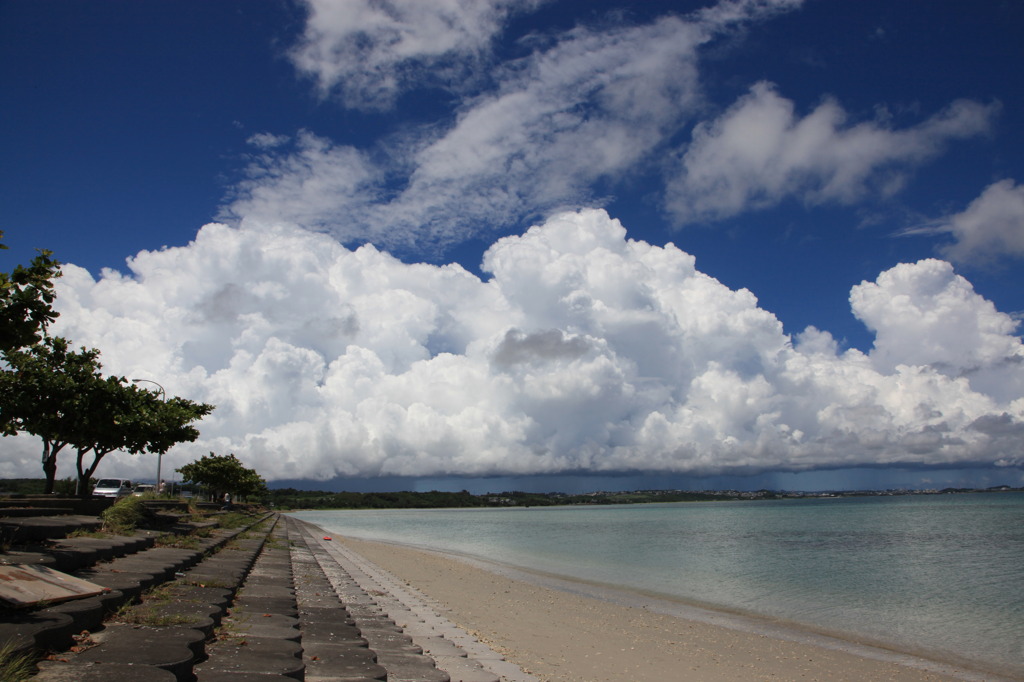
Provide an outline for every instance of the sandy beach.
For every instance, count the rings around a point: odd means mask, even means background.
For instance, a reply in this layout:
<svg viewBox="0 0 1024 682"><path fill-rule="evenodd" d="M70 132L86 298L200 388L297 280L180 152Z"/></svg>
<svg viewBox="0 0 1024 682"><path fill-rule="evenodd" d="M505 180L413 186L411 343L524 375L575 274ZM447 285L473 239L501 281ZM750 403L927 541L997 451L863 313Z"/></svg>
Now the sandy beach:
<svg viewBox="0 0 1024 682"><path fill-rule="evenodd" d="M971 673L951 665L929 662L808 633L795 633L770 623L749 622L723 614L686 617L686 607L666 609L660 600L625 596L596 587L564 582L480 562L394 545L335 537L346 546L436 602L443 616L475 635L523 669L541 679L562 682L625 682L677 680L723 681L730 680L898 680L903 681L990 680L999 678Z"/></svg>

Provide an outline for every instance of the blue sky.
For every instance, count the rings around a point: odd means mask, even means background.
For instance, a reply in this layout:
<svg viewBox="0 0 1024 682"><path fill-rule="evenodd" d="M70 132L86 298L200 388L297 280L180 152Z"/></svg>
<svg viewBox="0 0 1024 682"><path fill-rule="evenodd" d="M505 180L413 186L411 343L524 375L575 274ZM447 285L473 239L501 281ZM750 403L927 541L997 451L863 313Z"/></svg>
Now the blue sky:
<svg viewBox="0 0 1024 682"><path fill-rule="evenodd" d="M10 249L0 254L5 270L48 247L66 264L56 332L100 348L109 371L155 378L172 392L218 404L199 443L171 452L171 464L210 451L233 451L274 478L351 486L452 480L455 487L511 481L521 488L573 481L696 485L727 480L751 483L805 481L927 483L941 471L945 482L1021 483L1019 435L1024 423L1020 337L1024 236L1024 91L1015 82L1023 61L1020 3L773 1L639 3L495 0L474 2L175 2L0 2L0 222ZM5 443L8 475L31 475L36 445L23 436ZM142 478L150 464L126 456L107 465Z"/></svg>

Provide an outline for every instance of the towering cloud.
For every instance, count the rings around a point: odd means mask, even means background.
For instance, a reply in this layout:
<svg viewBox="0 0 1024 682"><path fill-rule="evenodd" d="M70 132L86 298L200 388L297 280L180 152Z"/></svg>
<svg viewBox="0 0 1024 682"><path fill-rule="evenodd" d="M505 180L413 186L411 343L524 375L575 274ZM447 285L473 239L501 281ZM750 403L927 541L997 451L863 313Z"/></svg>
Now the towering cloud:
<svg viewBox="0 0 1024 682"><path fill-rule="evenodd" d="M1018 323L1008 315L997 311L993 305L976 294L968 281L954 273L951 264L929 258L916 264L901 264L882 274L872 283L863 283L853 288L851 299L854 314L877 334L871 356L874 366L882 372L891 372L901 365L924 365L949 377L966 379L972 388L985 394L1007 400L1024 396L1024 347L1016 334Z"/></svg>
<svg viewBox="0 0 1024 682"><path fill-rule="evenodd" d="M695 268L695 259L672 245L658 246L628 239L625 228L599 209L558 215L522 234L497 241L485 255L486 282L455 265L405 264L369 245L350 251L328 237L281 225L205 226L189 246L139 254L129 262L130 277L107 271L98 281L71 265L60 283L58 333L102 349L107 371L159 380L169 392L217 404L217 411L203 423L200 442L171 451L171 467L211 450L237 453L270 478L392 474L424 475L646 470L704 473L899 463L1012 462L1017 455L1015 435L1024 427L1024 351L1013 324L940 260L901 265L852 290L853 311L878 334L873 352L839 351L827 333L808 328L794 340L748 290L733 291ZM34 470L38 444L19 436L5 474ZM121 457L120 465L142 467L139 458Z"/></svg>

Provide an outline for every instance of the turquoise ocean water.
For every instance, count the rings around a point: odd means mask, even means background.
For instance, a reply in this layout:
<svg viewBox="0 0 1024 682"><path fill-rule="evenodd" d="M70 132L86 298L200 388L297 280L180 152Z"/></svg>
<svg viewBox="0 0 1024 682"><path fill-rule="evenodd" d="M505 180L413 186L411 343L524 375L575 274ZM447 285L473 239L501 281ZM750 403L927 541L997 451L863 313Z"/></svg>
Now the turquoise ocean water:
<svg viewBox="0 0 1024 682"><path fill-rule="evenodd" d="M940 659L951 657L993 666L1024 680L1024 493L973 494L542 508L300 512L295 515L336 534L439 550L675 600L791 622Z"/></svg>

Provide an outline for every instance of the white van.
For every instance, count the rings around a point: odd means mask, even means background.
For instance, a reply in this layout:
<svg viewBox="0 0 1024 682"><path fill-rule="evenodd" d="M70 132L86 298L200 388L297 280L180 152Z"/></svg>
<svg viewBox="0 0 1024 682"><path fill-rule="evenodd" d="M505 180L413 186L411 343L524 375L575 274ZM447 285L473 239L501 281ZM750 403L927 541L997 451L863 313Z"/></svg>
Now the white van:
<svg viewBox="0 0 1024 682"><path fill-rule="evenodd" d="M127 479L122 479L106 478L98 481L93 490L93 496L99 497L118 498L131 495L133 491L133 485L131 480Z"/></svg>

